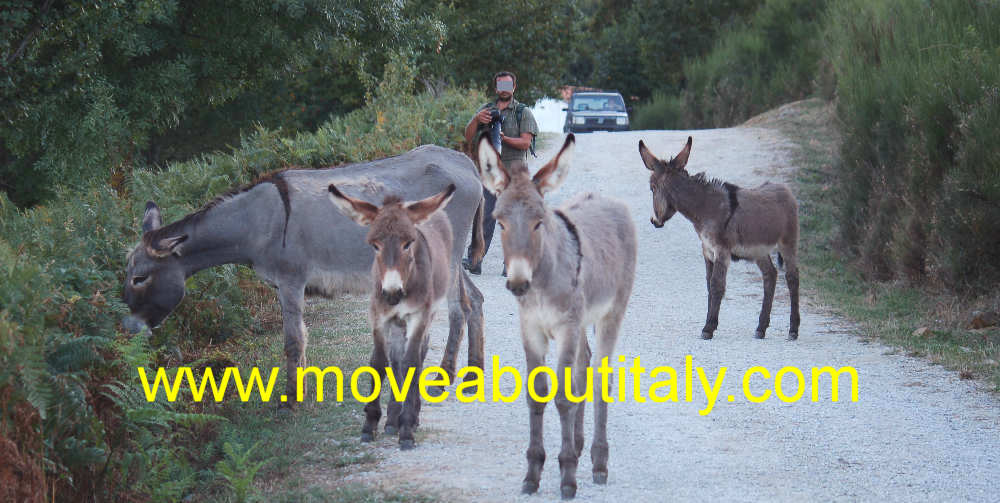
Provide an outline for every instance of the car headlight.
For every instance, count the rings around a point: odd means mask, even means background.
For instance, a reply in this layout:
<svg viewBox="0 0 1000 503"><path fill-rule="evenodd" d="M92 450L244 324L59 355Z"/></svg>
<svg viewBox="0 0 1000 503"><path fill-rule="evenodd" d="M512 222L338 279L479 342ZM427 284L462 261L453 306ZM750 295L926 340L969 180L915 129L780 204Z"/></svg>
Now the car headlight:
<svg viewBox="0 0 1000 503"><path fill-rule="evenodd" d="M628 123L628 118L626 117L617 117L616 120L616 124L619 125L627 125Z"/></svg>
<svg viewBox="0 0 1000 503"><path fill-rule="evenodd" d="M576 124L585 124L585 118L580 116L574 116L573 119L573 123Z"/></svg>

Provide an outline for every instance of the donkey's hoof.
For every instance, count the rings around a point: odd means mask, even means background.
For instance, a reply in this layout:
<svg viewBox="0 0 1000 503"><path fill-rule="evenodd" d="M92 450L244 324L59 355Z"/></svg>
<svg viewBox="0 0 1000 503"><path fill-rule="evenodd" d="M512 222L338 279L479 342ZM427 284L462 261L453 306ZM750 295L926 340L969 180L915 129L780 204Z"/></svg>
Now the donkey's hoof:
<svg viewBox="0 0 1000 503"><path fill-rule="evenodd" d="M595 484L602 485L606 485L608 477L608 472L603 472L595 471L593 474L593 480Z"/></svg>
<svg viewBox="0 0 1000 503"><path fill-rule="evenodd" d="M362 432L360 441L365 443L374 441L374 434L369 432Z"/></svg>
<svg viewBox="0 0 1000 503"><path fill-rule="evenodd" d="M789 332L787 339L787 340L792 341L794 341L798 339L798 333L796 332Z"/></svg>
<svg viewBox="0 0 1000 503"><path fill-rule="evenodd" d="M533 494L537 492L539 485L539 483L535 481L531 481L525 480L522 485L522 494Z"/></svg>
<svg viewBox="0 0 1000 503"><path fill-rule="evenodd" d="M765 337L765 333L763 330L757 329L754 335L754 338L759 339L764 339Z"/></svg>
<svg viewBox="0 0 1000 503"><path fill-rule="evenodd" d="M703 331L701 334L701 338L705 340L709 340L713 338L713 332Z"/></svg>
<svg viewBox="0 0 1000 503"><path fill-rule="evenodd" d="M576 491L577 489L575 485L563 485L561 488L561 496L563 500L567 500L575 498Z"/></svg>
<svg viewBox="0 0 1000 503"><path fill-rule="evenodd" d="M404 439L399 441L400 450L406 451L407 450L411 450L415 448L415 441L412 439Z"/></svg>
<svg viewBox="0 0 1000 503"><path fill-rule="evenodd" d="M387 435L393 435L398 433L398 427L394 425L385 424L384 431Z"/></svg>

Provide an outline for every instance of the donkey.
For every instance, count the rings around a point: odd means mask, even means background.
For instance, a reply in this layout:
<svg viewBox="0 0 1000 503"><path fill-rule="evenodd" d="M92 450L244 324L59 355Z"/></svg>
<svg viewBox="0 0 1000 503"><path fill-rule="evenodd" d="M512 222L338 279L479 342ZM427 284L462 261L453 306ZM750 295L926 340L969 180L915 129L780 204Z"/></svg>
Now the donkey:
<svg viewBox="0 0 1000 503"><path fill-rule="evenodd" d="M518 162L505 166L488 140L480 141L478 153L479 169L483 185L498 196L494 214L501 231L505 265L508 273L507 288L518 298L521 332L529 372L544 364L550 340L557 346L557 392L555 399L561 422L562 446L559 455L562 497L567 500L576 496L576 464L584 446L583 431L584 403L573 403L566 394L565 368L571 369L573 390L579 395L591 355L584 330L594 324L596 336L595 362L611 358L634 281L637 245L635 229L627 207L621 203L590 194L581 195L555 210L548 208L542 197L562 184L568 173L574 142L572 133L556 157L545 165L532 177L525 164ZM521 491L527 494L536 493L545 458L542 436L543 416L546 402L533 400L529 394L530 440L526 455L529 464ZM605 484L608 476L607 403L599 399L595 406L595 429L591 451L594 483ZM548 394L548 381L543 379L535 387L538 397Z"/></svg>
<svg viewBox="0 0 1000 503"><path fill-rule="evenodd" d="M375 249L375 259L370 270L374 282L370 305L370 314L374 343L371 365L384 380L386 362L390 363L397 383L405 382L408 369L415 369L414 376L420 376L428 345L427 330L433 319L436 307L445 300L452 278L459 276L459 263L451 260L449 254L452 247L452 229L446 216L436 210L447 205L456 187L451 184L441 193L419 201L405 203L395 196L386 197L381 208L365 201L343 195L333 183L329 187L330 199L342 213L349 216L360 225L369 227L366 241ZM388 425L398 426L400 448L405 451L414 447L413 430L418 422L420 399L418 391L411 385L401 408L397 401L390 401L387 431L392 431ZM381 413L379 397L365 405L366 420L362 429L362 441L372 441ZM392 330L396 325L403 330Z"/></svg>
<svg viewBox="0 0 1000 503"><path fill-rule="evenodd" d="M770 321L770 314L777 277L777 272L769 253L777 248L779 266L784 262L786 279L791 300L791 310L788 340L797 340L800 321L799 308L799 281L797 263L798 219L798 203L786 185L767 182L755 188L745 189L715 179L709 180L704 173L689 175L685 169L693 142L690 136L685 146L675 158L665 161L654 156L640 139L639 152L645 166L651 171L650 182L654 207L651 223L658 229L678 211L692 223L702 243L708 293L708 315L700 337L711 340L717 327L720 305L725 292L727 270L731 260L753 260L762 272L764 285L764 297L755 338L764 338Z"/></svg>
<svg viewBox="0 0 1000 503"><path fill-rule="evenodd" d="M315 170L286 170L264 177L255 184L215 199L199 210L163 227L159 208L152 202L147 203L142 223L142 240L128 255L123 298L132 313L125 325L157 327L173 310L185 295L185 279L203 269L227 263L249 264L264 281L276 287L282 311L286 361L286 407L296 395L296 367L304 367L307 331L302 318L305 294L331 297L343 292L368 293L371 287L370 270L375 254L365 242L365 229L344 215L331 211L327 187L332 183L356 197L381 198L392 193L412 200L434 194L453 183L456 188L446 212L453 232L452 259L460 260L472 226L480 255L482 248L481 232L473 226L481 226L482 188L473 162L463 153L427 144L399 156L335 168ZM467 324L469 341L469 366L484 366L482 294L465 274L454 276L448 290L449 336L442 366L453 378L458 349Z"/></svg>

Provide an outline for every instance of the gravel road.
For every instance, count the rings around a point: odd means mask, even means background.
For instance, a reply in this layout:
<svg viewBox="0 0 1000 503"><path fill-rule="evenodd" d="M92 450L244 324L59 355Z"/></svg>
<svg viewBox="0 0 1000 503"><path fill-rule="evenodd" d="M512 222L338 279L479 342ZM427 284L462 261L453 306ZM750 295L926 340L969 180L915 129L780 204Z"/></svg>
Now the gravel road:
<svg viewBox="0 0 1000 503"><path fill-rule="evenodd" d="M661 157L676 154L690 133L694 140L688 169L745 186L789 177L788 142L775 130L749 127L714 130L578 134L575 161L566 183L548 198L553 205L588 190L626 202L632 209L640 246L636 280L616 352L629 362L640 356L643 367L670 366L677 370L680 402L638 403L633 399L609 406L610 476L606 487L591 483L589 450L592 432L592 405L587 407L585 430L586 446L579 464L577 501L770 500L1000 501L1000 407L996 398L977 384L919 359L894 354L884 346L857 338L849 323L828 313L823 306L804 298L799 341L786 342L789 306L783 274L779 276L770 332L765 340L752 339L763 292L757 267L744 262L732 264L715 340L700 340L707 302L700 244L691 224L678 214L661 229L652 228L648 174L636 151L641 138ZM545 440L547 459L538 495L520 496L528 437L528 414L523 395L514 403L459 403L452 397L441 405L424 404L417 450L399 452L396 440L384 437L370 447L383 459L374 469L350 477L367 483L417 486L454 501L547 501L559 498L559 422L554 403L545 410ZM750 403L743 395L741 379L748 367L764 366L773 374L787 365L802 369L809 386L811 366L855 367L859 377L858 402L850 402L848 379L842 379L839 403L831 403L828 377L816 403L807 390L800 401L786 404L773 396L764 403ZM498 237L484 263L484 275L473 278L486 297L486 355L524 371L516 304L500 276L502 252ZM696 374L690 403L684 402L686 354L713 380L722 366L728 369L712 412L703 416L707 397ZM433 328L429 365L439 361L447 330L444 312ZM535 168L552 157L562 139L553 142L533 163ZM757 374L750 385L756 395L774 387ZM789 374L784 381L786 394L795 394L796 380ZM500 386L507 395L514 391L510 378ZM648 396L648 371L640 391Z"/></svg>

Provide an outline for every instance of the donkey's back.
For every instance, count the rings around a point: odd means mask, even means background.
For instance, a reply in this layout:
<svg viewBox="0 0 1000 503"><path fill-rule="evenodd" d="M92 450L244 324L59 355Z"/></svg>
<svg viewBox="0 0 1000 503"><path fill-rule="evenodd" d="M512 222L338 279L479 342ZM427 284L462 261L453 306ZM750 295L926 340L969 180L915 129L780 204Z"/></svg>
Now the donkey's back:
<svg viewBox="0 0 1000 503"><path fill-rule="evenodd" d="M750 189L736 189L736 207L725 230L737 256L741 256L739 248L760 248L753 250L747 250L746 257L755 259L763 256L776 247L785 255L794 250L798 239L798 204L790 189L784 184L766 182L760 186Z"/></svg>
<svg viewBox="0 0 1000 503"><path fill-rule="evenodd" d="M579 280L589 307L611 308L609 304L622 304L631 292L636 262L637 244L636 232L628 207L621 202L591 193L586 193L573 198L557 210L575 229L580 248L580 265Z"/></svg>

